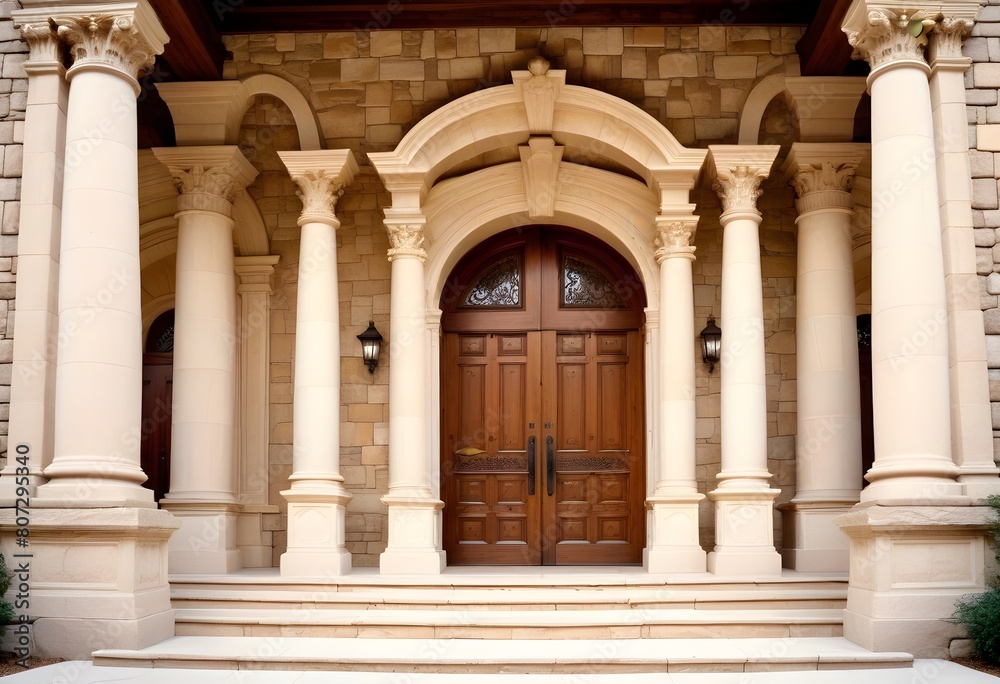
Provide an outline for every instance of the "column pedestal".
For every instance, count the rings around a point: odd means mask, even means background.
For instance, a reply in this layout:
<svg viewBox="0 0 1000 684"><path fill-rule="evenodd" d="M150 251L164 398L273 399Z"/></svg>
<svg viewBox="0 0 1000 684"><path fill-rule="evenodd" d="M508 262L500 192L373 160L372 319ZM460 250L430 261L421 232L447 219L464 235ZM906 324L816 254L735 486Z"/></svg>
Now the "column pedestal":
<svg viewBox="0 0 1000 684"><path fill-rule="evenodd" d="M236 504L225 504L209 502L185 501L163 501L163 508L173 514L179 524L179 530L169 539L170 573L183 574L226 574L243 568L242 555L237 546L237 524L240 506Z"/></svg>

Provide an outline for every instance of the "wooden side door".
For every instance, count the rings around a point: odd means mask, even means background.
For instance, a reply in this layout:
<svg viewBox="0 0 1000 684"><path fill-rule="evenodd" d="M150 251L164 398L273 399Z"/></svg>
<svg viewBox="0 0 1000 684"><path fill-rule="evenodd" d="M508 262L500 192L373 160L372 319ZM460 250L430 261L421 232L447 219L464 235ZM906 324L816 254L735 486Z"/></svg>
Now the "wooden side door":
<svg viewBox="0 0 1000 684"><path fill-rule="evenodd" d="M447 512L444 518L444 543L449 563L471 565L538 565L541 561L541 534L537 448L540 401L539 373L540 335L537 331L506 333L454 333L446 335L442 401L443 424L442 489Z"/></svg>
<svg viewBox="0 0 1000 684"><path fill-rule="evenodd" d="M172 402L172 353L146 353L144 357L142 395L142 417L140 451L141 466L147 477L144 486L153 490L156 502L162 499L169 488Z"/></svg>
<svg viewBox="0 0 1000 684"><path fill-rule="evenodd" d="M641 339L639 332L546 332L542 340L545 483L543 495L543 563L587 565L639 563L644 545L644 475Z"/></svg>

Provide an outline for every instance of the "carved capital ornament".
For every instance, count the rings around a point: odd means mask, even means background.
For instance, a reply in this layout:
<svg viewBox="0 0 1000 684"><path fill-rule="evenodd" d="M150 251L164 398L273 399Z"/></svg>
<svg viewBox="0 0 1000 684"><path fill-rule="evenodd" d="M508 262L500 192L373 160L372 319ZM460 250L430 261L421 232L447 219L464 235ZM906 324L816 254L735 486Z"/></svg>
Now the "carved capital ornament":
<svg viewBox="0 0 1000 684"><path fill-rule="evenodd" d="M390 242L390 248L387 253L390 261L399 258L416 258L423 262L426 258L426 253L423 247L425 239L423 232L423 226L419 224L395 224L386 226Z"/></svg>
<svg viewBox="0 0 1000 684"><path fill-rule="evenodd" d="M343 179L337 175L333 175L320 170L291 175L296 185L296 193L303 205L302 215L322 216L335 221L335 205L344 192L346 185Z"/></svg>
<svg viewBox="0 0 1000 684"><path fill-rule="evenodd" d="M68 44L73 60L73 67L96 65L110 67L123 73L133 80L153 66L156 52L142 36L133 17L125 15L105 14L94 14L82 16L56 17L52 20L57 27L58 36Z"/></svg>
<svg viewBox="0 0 1000 684"><path fill-rule="evenodd" d="M887 9L871 10L867 16L867 25L859 29L845 28L849 44L854 48L852 58L868 61L873 71L887 64L902 60L924 62L923 48L927 45L927 32L935 26L935 20L925 11L908 12L904 10L897 12Z"/></svg>
<svg viewBox="0 0 1000 684"><path fill-rule="evenodd" d="M693 261L696 248L691 243L696 232L697 219L689 220L657 221L657 231L654 241L656 247L655 256L657 263L662 263L665 259L676 258L685 258Z"/></svg>
<svg viewBox="0 0 1000 684"><path fill-rule="evenodd" d="M756 168L745 166L738 166L730 169L720 168L717 173L717 177L713 184L713 188L719 196L723 207L723 212L750 212L760 215L755 204L762 192L760 185L768 175L768 169Z"/></svg>

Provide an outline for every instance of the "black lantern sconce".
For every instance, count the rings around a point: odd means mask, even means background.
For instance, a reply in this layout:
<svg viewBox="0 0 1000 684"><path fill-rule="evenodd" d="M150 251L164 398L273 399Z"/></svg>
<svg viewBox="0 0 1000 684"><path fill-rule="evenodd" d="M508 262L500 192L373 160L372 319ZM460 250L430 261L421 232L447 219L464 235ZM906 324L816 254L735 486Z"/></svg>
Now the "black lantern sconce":
<svg viewBox="0 0 1000 684"><path fill-rule="evenodd" d="M710 315L706 326L700 333L703 355L703 361L709 365L709 373L712 373L716 364L720 358L722 330L716 325L715 317Z"/></svg>
<svg viewBox="0 0 1000 684"><path fill-rule="evenodd" d="M356 337L361 341L363 361L368 368L369 372L373 374L378 364L383 337L375 327L373 321L370 321L368 328Z"/></svg>

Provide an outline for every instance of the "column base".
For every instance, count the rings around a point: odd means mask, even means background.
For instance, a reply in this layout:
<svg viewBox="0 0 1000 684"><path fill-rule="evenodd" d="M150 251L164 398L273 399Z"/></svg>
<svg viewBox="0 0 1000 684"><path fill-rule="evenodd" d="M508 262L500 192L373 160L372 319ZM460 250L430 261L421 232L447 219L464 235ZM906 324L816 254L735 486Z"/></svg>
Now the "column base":
<svg viewBox="0 0 1000 684"><path fill-rule="evenodd" d="M51 479L44 484L39 486L32 501L33 507L74 509L95 508L156 508L153 491L134 483L105 480L96 478L63 478Z"/></svg>
<svg viewBox="0 0 1000 684"><path fill-rule="evenodd" d="M169 569L172 574L227 574L242 568L242 557L236 543L239 506L233 504L163 499L160 504L163 509L171 512L180 523L180 529L171 538L169 546Z"/></svg>
<svg viewBox="0 0 1000 684"><path fill-rule="evenodd" d="M391 493L381 499L388 507L388 518L389 538L387 548L380 556L380 574L412 575L440 574L446 566L446 553L442 550L441 535L441 511L444 505L442 501L429 498L395 495Z"/></svg>
<svg viewBox="0 0 1000 684"><path fill-rule="evenodd" d="M707 570L714 574L726 576L781 576L781 557L773 546L773 502L780 492L773 489L745 490L724 490L720 488L710 493L709 498L715 501L716 525L716 547L707 556Z"/></svg>
<svg viewBox="0 0 1000 684"><path fill-rule="evenodd" d="M705 572L707 565L706 553L699 544L698 507L703 495L693 494L688 496L670 497L652 497L646 501L648 546L643 550L643 566L648 573Z"/></svg>
<svg viewBox="0 0 1000 684"><path fill-rule="evenodd" d="M959 476L958 480L964 486L966 495L974 502L980 501L988 496L995 494L1000 494L1000 476L998 476L998 471L995 469L986 469L985 473L968 474L965 472Z"/></svg>
<svg viewBox="0 0 1000 684"><path fill-rule="evenodd" d="M872 651L904 650L919 658L948 658L951 639L964 636L963 628L949 621L955 602L962 595L979 592L985 588L987 522L991 516L991 509L984 506L903 506L861 505L836 519L836 524L849 536L851 567L847 606L844 617L844 634L846 638Z"/></svg>
<svg viewBox="0 0 1000 684"><path fill-rule="evenodd" d="M283 491L282 495L288 502L288 539L287 550L280 558L280 572L283 577L320 577L341 576L351 573L352 557L346 546L346 505L352 497L339 483L327 483L322 487L305 487Z"/></svg>
<svg viewBox="0 0 1000 684"><path fill-rule="evenodd" d="M23 612L35 618L32 628L36 656L74 660L89 659L93 651L106 648L141 649L174 636L174 619L167 579L168 538L179 525L172 515L164 511L141 508L79 509L38 509L30 509L30 534L28 547L15 546L16 511L0 509L0 534L3 538L3 550L13 571L26 564L30 583Z"/></svg>
<svg viewBox="0 0 1000 684"><path fill-rule="evenodd" d="M797 502L793 501L780 507L783 515L783 549L781 554L786 568L807 572L847 572L849 568L849 538L834 524L834 518L850 511L854 504L845 502Z"/></svg>

